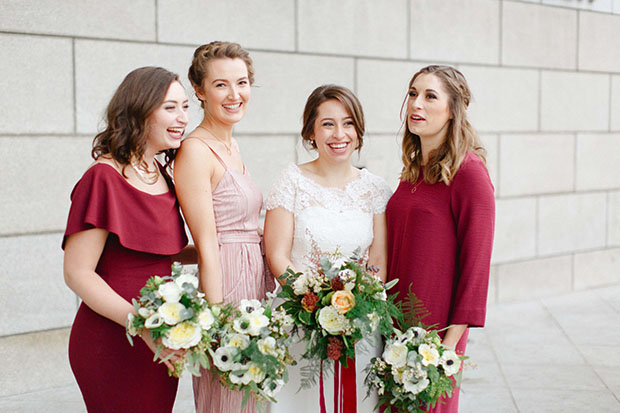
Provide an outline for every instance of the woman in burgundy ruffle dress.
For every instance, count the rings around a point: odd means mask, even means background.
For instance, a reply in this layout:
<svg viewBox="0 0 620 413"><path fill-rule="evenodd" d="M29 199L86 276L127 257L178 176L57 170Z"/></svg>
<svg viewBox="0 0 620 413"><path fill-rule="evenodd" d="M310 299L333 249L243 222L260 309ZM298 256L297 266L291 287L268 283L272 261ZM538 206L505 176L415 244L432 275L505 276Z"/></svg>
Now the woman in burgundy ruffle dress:
<svg viewBox="0 0 620 413"><path fill-rule="evenodd" d="M464 354L469 327L482 327L485 321L486 305L495 216L494 191L485 164L484 151L475 131L466 119L466 109L470 100L470 91L463 75L456 69L446 66L427 66L414 75L409 85L406 112L406 125L402 146L404 168L401 174L401 182L387 205L388 243L388 279L400 279L396 287L402 301L410 290L422 301L429 313L422 321L428 325L436 324L438 329L449 327L442 335L444 345L455 347L459 354ZM433 412L458 412L458 388L451 397L438 403Z"/></svg>
<svg viewBox="0 0 620 413"><path fill-rule="evenodd" d="M82 300L71 331L69 346L69 361L89 412L171 412L179 380L168 376L169 360L162 364L153 361L155 345L146 332L130 346L124 328L128 314L134 311L130 303L151 275L169 275L173 255L180 253L188 243L172 183L165 170L153 157L158 153L177 149L188 120L186 94L176 75L162 68L146 67L132 71L122 82L108 106L106 129L95 137L92 154L95 160L74 188L71 197L72 202L63 243L65 282ZM174 353L171 360L177 360L181 354Z"/></svg>

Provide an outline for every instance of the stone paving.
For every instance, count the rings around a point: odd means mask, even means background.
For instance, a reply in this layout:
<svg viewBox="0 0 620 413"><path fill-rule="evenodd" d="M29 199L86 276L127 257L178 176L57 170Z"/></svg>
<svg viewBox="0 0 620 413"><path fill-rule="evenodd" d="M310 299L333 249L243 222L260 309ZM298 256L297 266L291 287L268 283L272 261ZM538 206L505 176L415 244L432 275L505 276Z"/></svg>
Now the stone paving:
<svg viewBox="0 0 620 413"><path fill-rule="evenodd" d="M462 388L460 413L497 412L620 412L620 285L523 303L490 306L486 328L471 330L468 351L470 358L466 367ZM70 374L66 357L66 337L68 329L50 333L48 346L56 346L62 355L52 359L48 353L43 359L37 359L33 349L40 349L40 339L24 337L16 339L14 352L25 355L19 364L9 364L0 377L0 412L33 412L68 413L85 411L78 389ZM193 412L191 379L186 377L182 379L174 413ZM0 353L12 350L0 347ZM29 356L35 357L29 366Z"/></svg>

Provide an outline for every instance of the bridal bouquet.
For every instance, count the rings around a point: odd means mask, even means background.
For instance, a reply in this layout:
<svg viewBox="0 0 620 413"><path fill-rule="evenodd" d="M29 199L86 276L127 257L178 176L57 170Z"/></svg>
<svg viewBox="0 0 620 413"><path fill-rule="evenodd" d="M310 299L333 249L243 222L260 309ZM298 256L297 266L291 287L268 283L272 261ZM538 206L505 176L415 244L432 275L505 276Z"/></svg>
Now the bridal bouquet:
<svg viewBox="0 0 620 413"><path fill-rule="evenodd" d="M393 297L388 297L386 291L394 285L397 280L384 285L382 281L367 272L361 260L356 254L348 259L339 253L322 253L317 251L310 260L314 263L304 273L295 273L290 268L279 278L285 281L281 291L277 296L285 300L279 307L291 315L294 321L294 332L300 332L306 344L306 349L303 358L319 363L312 363L303 370L302 388L315 383L319 372L315 366L324 360L338 361L347 368L347 360L355 357L355 343L365 337L370 337L378 329L381 334L389 336L393 330L392 317L402 317L398 308L393 302Z"/></svg>
<svg viewBox="0 0 620 413"><path fill-rule="evenodd" d="M245 405L251 394L258 400L265 400L276 401L274 397L288 380L287 367L295 362L289 352L290 337L287 331L293 320L283 309L272 310L271 307L256 300L241 300L239 307L234 308L225 325L218 333L214 343L208 350L213 366L218 370L212 369L213 373L219 376L220 381L231 390L245 391L243 403Z"/></svg>
<svg viewBox="0 0 620 413"><path fill-rule="evenodd" d="M174 363L175 369L170 374L179 378L185 368L193 375L200 376L200 367L206 368L209 364L207 356L208 350L232 312L232 308L224 306L210 306L198 290L198 279L193 271L184 271L180 263L173 263L171 276L154 276L148 279L145 286L141 289L139 300L132 299L136 314L129 314L126 327L128 341L133 345L132 336L138 335L143 329L147 329L153 339L158 345L154 360L158 359L161 352L164 348L176 350L185 349L184 361Z"/></svg>
<svg viewBox="0 0 620 413"><path fill-rule="evenodd" d="M466 357L457 355L455 351L442 346L437 330L426 330L420 327L411 327L403 333L397 330L386 342L382 356L373 358L368 368L365 383L370 390L375 389L378 394L378 406L386 406L386 412L424 412L428 406L435 407L438 399L444 395L449 397L452 393L455 383L459 381L462 361ZM457 375L457 380L453 381L451 376Z"/></svg>

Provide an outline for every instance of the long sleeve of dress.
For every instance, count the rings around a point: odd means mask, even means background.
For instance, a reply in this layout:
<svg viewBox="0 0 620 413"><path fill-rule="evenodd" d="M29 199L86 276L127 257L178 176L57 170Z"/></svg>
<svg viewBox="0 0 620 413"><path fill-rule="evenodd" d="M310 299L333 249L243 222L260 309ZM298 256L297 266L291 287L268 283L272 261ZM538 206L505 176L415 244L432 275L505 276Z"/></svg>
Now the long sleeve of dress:
<svg viewBox="0 0 620 413"><path fill-rule="evenodd" d="M485 321L488 284L494 232L495 210L494 191L487 170L477 157L470 155L454 178L451 196L451 207L455 221L457 234L457 254L458 276L449 324L466 324L472 327L483 327Z"/></svg>

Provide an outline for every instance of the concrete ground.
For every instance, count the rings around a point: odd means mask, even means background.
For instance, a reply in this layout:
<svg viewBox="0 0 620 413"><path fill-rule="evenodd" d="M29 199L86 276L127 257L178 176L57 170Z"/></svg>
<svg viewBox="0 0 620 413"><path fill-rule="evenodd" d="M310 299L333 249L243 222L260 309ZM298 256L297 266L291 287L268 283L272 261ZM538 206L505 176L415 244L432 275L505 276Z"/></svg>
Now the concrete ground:
<svg viewBox="0 0 620 413"><path fill-rule="evenodd" d="M486 328L471 330L468 348L469 357L462 386L460 412L620 412L620 285L524 303L497 305L489 307ZM69 369L66 354L68 330L64 329L33 335L15 336L0 343L0 354L7 355L0 379L0 412L85 412L80 394ZM191 379L186 377L182 379L174 413L193 412Z"/></svg>

